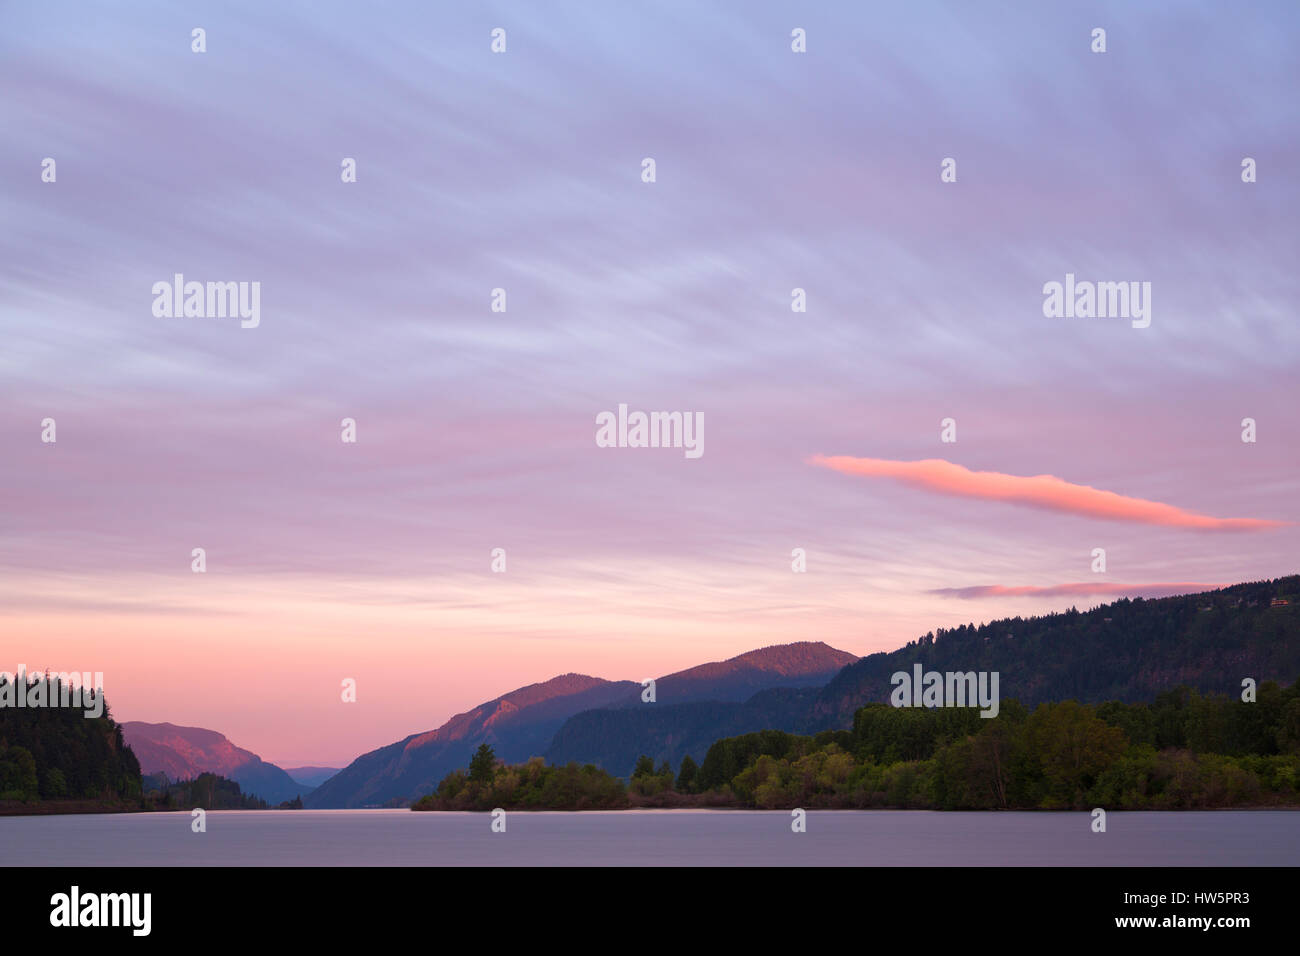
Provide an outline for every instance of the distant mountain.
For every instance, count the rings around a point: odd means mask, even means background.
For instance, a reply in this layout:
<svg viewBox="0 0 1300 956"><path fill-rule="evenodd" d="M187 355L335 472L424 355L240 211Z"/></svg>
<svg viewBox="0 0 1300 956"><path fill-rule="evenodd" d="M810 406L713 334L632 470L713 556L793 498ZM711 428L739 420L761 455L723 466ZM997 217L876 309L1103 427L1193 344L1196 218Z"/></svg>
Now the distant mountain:
<svg viewBox="0 0 1300 956"><path fill-rule="evenodd" d="M313 789L340 771L339 768L304 766L306 767L285 768L285 772L295 781L301 784L307 789Z"/></svg>
<svg viewBox="0 0 1300 956"><path fill-rule="evenodd" d="M437 730L415 735L362 756L303 799L311 809L381 805L400 799L412 800L434 789L449 771L466 768L473 751L484 741L493 747L498 758L513 763L544 755L557 731L576 713L612 707L636 715L643 686L637 681L612 682L573 673L517 690L454 717ZM674 704L703 701L740 703L762 688L820 686L856 657L820 643L809 642L763 648L722 662L706 664L656 679L656 700Z"/></svg>
<svg viewBox="0 0 1300 956"><path fill-rule="evenodd" d="M641 686L631 681L613 682L578 674L566 674L544 682L523 687L454 717L435 730L415 735L363 755L303 798L308 808L346 808L385 804L398 799L412 800L435 788L448 771L466 767L474 750L486 741L501 759L517 763L542 753L556 730L574 713L625 699Z"/></svg>
<svg viewBox="0 0 1300 956"><path fill-rule="evenodd" d="M997 671L1001 698L1015 698L1028 705L1071 698L1087 703L1116 699L1132 703L1152 700L1157 694L1183 683L1204 693L1240 694L1243 677L1291 683L1300 675L1300 575L1242 584L1207 592L1151 600L1125 599L1085 612L1072 610L1040 617L1005 619L928 634L894 652L873 654L846 667L822 690L805 725L809 730L848 727L857 708L870 701L887 702L892 689L890 675L921 663L926 671Z"/></svg>
<svg viewBox="0 0 1300 956"><path fill-rule="evenodd" d="M309 788L294 780L282 768L264 761L254 753L235 746L223 734L202 728L184 727L168 723L149 723L132 721L121 724L125 742L134 751L144 775L163 773L171 780L193 779L204 773L211 773L236 781L244 793L254 795L273 805L305 795Z"/></svg>

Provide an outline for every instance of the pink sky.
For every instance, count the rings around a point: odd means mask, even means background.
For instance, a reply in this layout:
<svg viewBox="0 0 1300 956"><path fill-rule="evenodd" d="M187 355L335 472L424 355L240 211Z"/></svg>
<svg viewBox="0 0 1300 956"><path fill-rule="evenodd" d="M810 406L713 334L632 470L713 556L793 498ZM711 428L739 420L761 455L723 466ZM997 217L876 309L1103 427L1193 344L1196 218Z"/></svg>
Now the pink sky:
<svg viewBox="0 0 1300 956"><path fill-rule="evenodd" d="M803 9L810 53L791 55L786 6L709 14L671 1L635 17L617 5L511 10L511 54L493 57L484 16L470 5L389 18L340 6L307 15L234 1L209 23L209 54L194 56L171 11L131 5L106 23L58 5L12 5L0 12L0 81L24 94L0 99L0 202L10 227L0 235L0 666L101 672L118 718L209 727L280 765L338 765L517 687L569 671L637 681L778 642L816 639L857 654L892 649L934 628L1096 604L1118 595L1294 574L1299 553L1300 177L1295 177L1294 51L1268 19L1113 5L1112 53L1092 56L1078 14L1058 8ZM1152 282L1152 323L1043 317L1041 287L1071 272L1081 279ZM261 324L153 316L151 285L180 271L195 281L260 281ZM706 452L596 447L595 416L618 407L704 413ZM1240 182L1242 156L1259 160L1258 182ZM941 159L958 159L958 182L939 182ZM41 158L58 158L57 183L40 181ZM358 182L340 182L341 158L357 158ZM358 680L358 704L340 701L342 679ZM791 549L807 549L808 573L791 572ZM342 418L357 420L357 444L340 442ZM207 549L207 573L190 572L194 547ZM640 182L645 156L657 158L658 181ZM492 289L508 290L508 311L490 311ZM791 289L805 289L808 312L791 312ZM57 420L57 443L41 442L43 419ZM1242 419L1257 421L1257 442L1241 442ZM489 568L496 547L507 550L506 574Z"/></svg>

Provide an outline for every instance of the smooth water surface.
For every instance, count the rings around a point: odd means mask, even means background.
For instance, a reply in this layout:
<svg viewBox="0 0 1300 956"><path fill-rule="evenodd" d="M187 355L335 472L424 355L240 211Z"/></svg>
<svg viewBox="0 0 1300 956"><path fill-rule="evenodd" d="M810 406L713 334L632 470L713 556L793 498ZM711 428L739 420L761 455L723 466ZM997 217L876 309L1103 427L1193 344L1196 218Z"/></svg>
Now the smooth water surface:
<svg viewBox="0 0 1300 956"><path fill-rule="evenodd" d="M790 865L940 866L1101 865L1259 866L1300 864L1300 811L1110 812L1105 833L1093 833L1089 813L869 811L810 811L805 833L792 833L789 812L702 810L508 813L506 833L492 833L488 814L413 812L407 810L209 811L205 833L193 833L189 812L15 817L0 817L0 837L8 859L32 865L225 866L230 865L413 866L470 865Z"/></svg>

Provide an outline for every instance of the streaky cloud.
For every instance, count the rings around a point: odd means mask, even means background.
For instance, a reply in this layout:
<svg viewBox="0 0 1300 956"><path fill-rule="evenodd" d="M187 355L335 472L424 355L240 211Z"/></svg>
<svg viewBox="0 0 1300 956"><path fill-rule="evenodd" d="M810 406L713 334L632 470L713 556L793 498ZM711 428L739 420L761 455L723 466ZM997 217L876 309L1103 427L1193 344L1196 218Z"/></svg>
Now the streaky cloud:
<svg viewBox="0 0 1300 956"><path fill-rule="evenodd" d="M1098 582L1072 582L1045 586L1022 586L990 585L932 589L925 593L969 599L1012 597L1090 596L1097 595L1129 595L1145 597L1161 597L1197 593L1219 589L1227 585L1181 582L1133 584Z"/></svg>
<svg viewBox="0 0 1300 956"><path fill-rule="evenodd" d="M1117 521L1214 531L1261 531L1287 526L1289 522L1250 518L1221 518L1197 513L1165 503L1132 497L1069 482L1051 475L1019 476L995 472L975 471L942 459L907 461L846 456L814 455L808 463L849 475L892 478L905 484L944 495L1005 502L1065 513Z"/></svg>

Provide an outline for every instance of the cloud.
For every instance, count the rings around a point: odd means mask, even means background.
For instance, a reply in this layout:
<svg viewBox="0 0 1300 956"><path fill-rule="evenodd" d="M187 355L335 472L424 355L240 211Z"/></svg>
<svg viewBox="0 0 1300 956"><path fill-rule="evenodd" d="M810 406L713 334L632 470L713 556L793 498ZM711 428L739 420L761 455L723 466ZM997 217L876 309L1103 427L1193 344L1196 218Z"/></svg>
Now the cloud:
<svg viewBox="0 0 1300 956"><path fill-rule="evenodd" d="M1129 595L1145 597L1157 597L1197 593L1219 589L1226 585L1182 582L1164 583L1130 584L1099 582L1077 582L1043 586L1019 586L991 585L933 589L926 593L970 599L1029 596L1034 597L1112 595Z"/></svg>
<svg viewBox="0 0 1300 956"><path fill-rule="evenodd" d="M808 462L849 475L893 478L905 484L946 495L1007 502L1048 510L1111 520L1203 530L1228 531L1259 531L1286 526L1288 522L1248 518L1218 518L1189 511L1169 504L1126 496L1066 481L1050 475L1018 476L995 472L977 472L941 459L906 461L845 456L815 455Z"/></svg>

